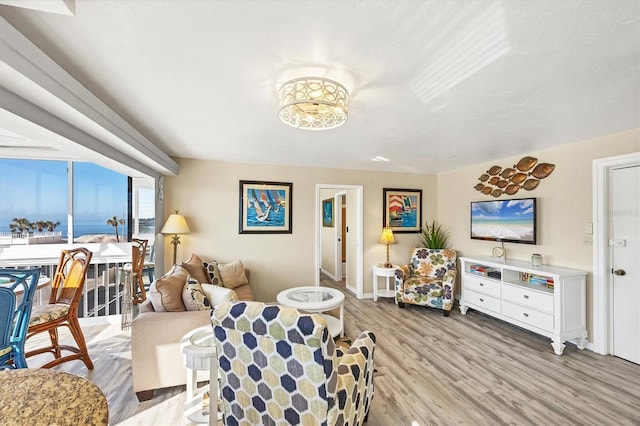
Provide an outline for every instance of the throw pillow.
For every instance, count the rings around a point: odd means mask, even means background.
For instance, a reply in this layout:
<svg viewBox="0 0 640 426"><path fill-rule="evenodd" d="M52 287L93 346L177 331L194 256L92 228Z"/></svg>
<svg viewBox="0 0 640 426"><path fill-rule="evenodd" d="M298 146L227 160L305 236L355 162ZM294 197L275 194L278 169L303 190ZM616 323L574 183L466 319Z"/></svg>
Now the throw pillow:
<svg viewBox="0 0 640 426"><path fill-rule="evenodd" d="M222 285L227 288L232 289L249 283L245 273L244 267L241 261L238 260L231 263L225 264L218 263L218 267L222 281Z"/></svg>
<svg viewBox="0 0 640 426"><path fill-rule="evenodd" d="M201 283L201 287L203 291L209 300L212 307L218 306L220 304L226 302L235 302L239 300L236 294L233 290L211 284L207 284Z"/></svg>
<svg viewBox="0 0 640 426"><path fill-rule="evenodd" d="M197 283L189 274L183 288L181 296L185 307L186 311L197 311L199 310L198 306L192 297L191 292L189 288L189 283Z"/></svg>
<svg viewBox="0 0 640 426"><path fill-rule="evenodd" d="M191 277L188 277L187 282L185 286L187 296L190 300L187 307L187 303L185 300L185 305L187 308L187 310L211 310L211 304L207 296L203 290L201 284ZM192 309L188 308L192 307Z"/></svg>
<svg viewBox="0 0 640 426"><path fill-rule="evenodd" d="M187 270L190 276L194 278L197 282L204 283L209 282L207 272L204 267L203 263L200 257L195 254L192 254L189 260L185 262L182 262L182 266Z"/></svg>
<svg viewBox="0 0 640 426"><path fill-rule="evenodd" d="M209 281L208 282L214 285L222 286L222 280L218 266L217 262L212 261L210 262L205 262L204 265L209 277Z"/></svg>
<svg viewBox="0 0 640 426"><path fill-rule="evenodd" d="M151 311L158 312L167 312L162 305L162 294L157 291L156 286L156 281L153 281L151 284L147 293L147 299L151 305ZM144 304L140 305L143 306Z"/></svg>
<svg viewBox="0 0 640 426"><path fill-rule="evenodd" d="M182 293L188 274L187 270L176 264L166 275L160 278L155 281L155 291L161 295L158 299L157 294L150 298L155 311L160 312L164 311L171 312L185 311L185 308L182 297ZM158 301L161 303L157 306Z"/></svg>

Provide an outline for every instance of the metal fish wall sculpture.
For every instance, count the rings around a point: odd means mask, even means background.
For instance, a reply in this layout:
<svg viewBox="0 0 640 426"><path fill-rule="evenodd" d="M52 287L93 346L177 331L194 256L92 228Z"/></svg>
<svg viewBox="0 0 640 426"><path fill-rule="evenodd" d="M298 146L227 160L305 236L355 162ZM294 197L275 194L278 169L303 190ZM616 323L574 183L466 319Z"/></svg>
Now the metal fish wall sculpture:
<svg viewBox="0 0 640 426"><path fill-rule="evenodd" d="M549 176L555 169L555 165L548 163L539 163L537 158L526 156L521 159L512 167L504 168L494 165L477 179L484 183L475 184L474 189L486 195L498 197L503 194L512 195L516 194L520 189L531 191L537 188L541 180Z"/></svg>

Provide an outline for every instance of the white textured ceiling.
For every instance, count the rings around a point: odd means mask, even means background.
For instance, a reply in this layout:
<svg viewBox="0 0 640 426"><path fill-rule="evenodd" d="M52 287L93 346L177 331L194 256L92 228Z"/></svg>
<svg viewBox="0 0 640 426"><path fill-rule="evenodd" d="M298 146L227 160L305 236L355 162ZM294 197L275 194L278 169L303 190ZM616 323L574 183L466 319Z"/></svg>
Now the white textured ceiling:
<svg viewBox="0 0 640 426"><path fill-rule="evenodd" d="M280 1L76 0L74 17L0 5L0 15L162 150L176 157L358 169L435 173L611 133L640 127L640 0L533 1ZM300 130L286 126L278 120L277 86L289 78L306 75L323 76L342 82L350 91L349 121L340 128L318 132ZM373 162L375 155L389 158L391 162Z"/></svg>

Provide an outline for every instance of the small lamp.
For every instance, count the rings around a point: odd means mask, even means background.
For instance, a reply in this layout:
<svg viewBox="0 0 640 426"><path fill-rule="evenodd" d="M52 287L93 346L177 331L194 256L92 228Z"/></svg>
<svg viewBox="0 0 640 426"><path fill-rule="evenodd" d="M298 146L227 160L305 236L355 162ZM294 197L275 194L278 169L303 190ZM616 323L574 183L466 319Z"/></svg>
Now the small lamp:
<svg viewBox="0 0 640 426"><path fill-rule="evenodd" d="M177 245L180 244L180 238L178 234L186 234L190 232L190 230L183 215L179 214L177 210L175 213L170 215L160 232L163 234L173 234L171 243L174 247L173 254L173 264L176 265L177 253Z"/></svg>
<svg viewBox="0 0 640 426"><path fill-rule="evenodd" d="M396 242L394 238L392 229L390 227L386 227L382 229L382 234L379 243L386 244L386 262L384 265L385 268L389 268L393 266L392 265L389 260L389 244L395 244Z"/></svg>

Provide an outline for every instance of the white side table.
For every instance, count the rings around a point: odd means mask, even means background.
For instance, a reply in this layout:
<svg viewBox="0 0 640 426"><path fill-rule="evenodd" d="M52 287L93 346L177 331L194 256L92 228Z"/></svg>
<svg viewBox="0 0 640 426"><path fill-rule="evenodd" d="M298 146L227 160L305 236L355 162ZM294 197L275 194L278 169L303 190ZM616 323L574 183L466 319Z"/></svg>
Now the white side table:
<svg viewBox="0 0 640 426"><path fill-rule="evenodd" d="M389 286L390 282L390 278L395 277L395 271L398 267L398 265L393 265L389 268L385 268L383 264L373 264L373 285L374 301L377 301L378 297L395 297L396 294L394 280L391 280L391 287ZM386 284L384 289L378 289L378 277L386 277Z"/></svg>
<svg viewBox="0 0 640 426"><path fill-rule="evenodd" d="M221 413L217 412L218 404L218 364L212 326L208 325L193 330L184 335L180 341L181 351L184 355L185 364L187 368L187 395L185 405L185 414L188 420L195 423L207 423L211 426L217 425L217 419L221 418ZM210 374L209 385L201 388L197 388L197 370L209 370ZM203 415L203 396L209 390L209 407L210 413L218 415Z"/></svg>

